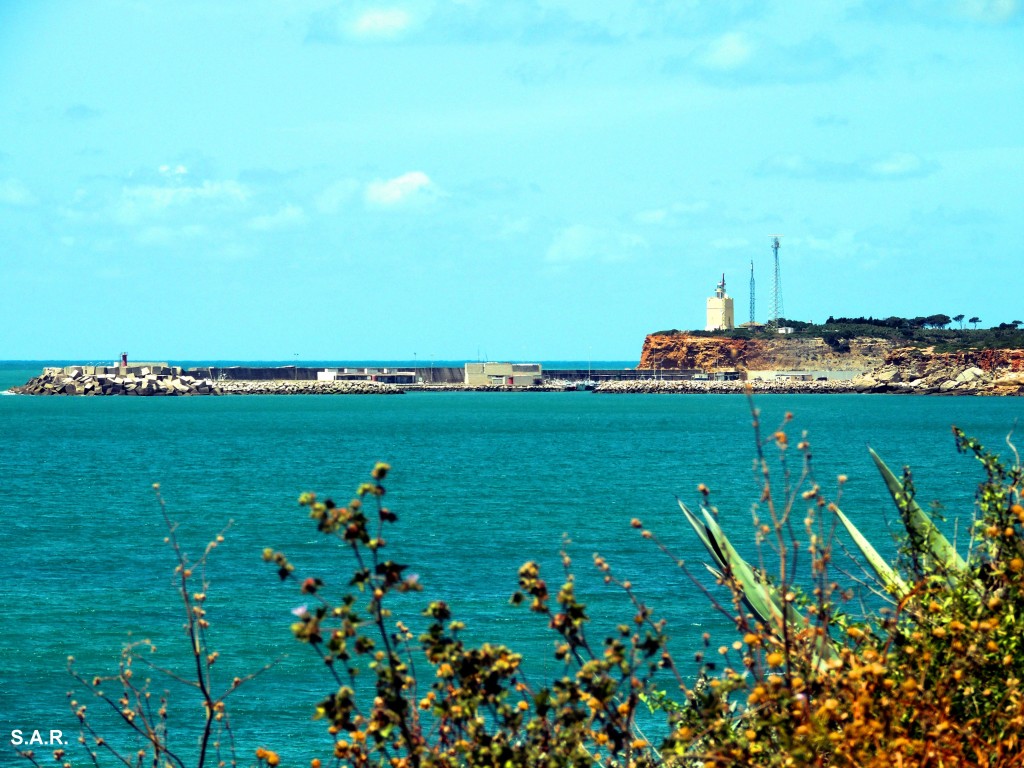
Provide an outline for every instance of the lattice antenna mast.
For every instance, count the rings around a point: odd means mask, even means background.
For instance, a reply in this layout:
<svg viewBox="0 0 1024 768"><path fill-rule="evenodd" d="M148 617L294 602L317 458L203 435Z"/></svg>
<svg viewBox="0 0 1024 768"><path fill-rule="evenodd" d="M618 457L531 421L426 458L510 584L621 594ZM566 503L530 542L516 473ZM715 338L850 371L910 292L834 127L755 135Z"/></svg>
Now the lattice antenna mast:
<svg viewBox="0 0 1024 768"><path fill-rule="evenodd" d="M751 259L750 269L749 304L749 322L752 326L755 322L755 288L754 265Z"/></svg>
<svg viewBox="0 0 1024 768"><path fill-rule="evenodd" d="M771 325L778 327L780 318L784 317L781 282L781 277L779 257L780 239L783 235L769 235L772 239L772 248L774 255L774 279L772 289L772 315L770 321Z"/></svg>

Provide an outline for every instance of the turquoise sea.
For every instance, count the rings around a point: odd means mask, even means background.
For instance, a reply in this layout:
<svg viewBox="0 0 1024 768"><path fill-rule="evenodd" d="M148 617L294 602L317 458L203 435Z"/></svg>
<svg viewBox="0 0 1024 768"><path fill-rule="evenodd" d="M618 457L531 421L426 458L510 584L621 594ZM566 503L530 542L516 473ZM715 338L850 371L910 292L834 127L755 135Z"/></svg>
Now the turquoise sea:
<svg viewBox="0 0 1024 768"><path fill-rule="evenodd" d="M418 573L426 591L403 598L395 612L414 628L422 626L419 610L431 599L447 600L473 640L504 642L525 654L532 681L561 674L544 621L508 603L520 564L537 559L552 588L561 583L557 552L568 535L581 598L593 608L593 636L633 614L622 594L602 584L589 560L598 551L668 623L674 650L685 665L707 630L722 644L734 640L728 625L678 569L628 525L637 516L698 571L704 555L678 513L675 496L697 504L697 483L707 483L733 541L750 541L750 508L759 490L752 469L754 445L749 404L742 396L601 395L573 393L412 393L400 396L261 396L206 398L40 398L0 396L0 544L4 581L0 596L4 626L0 636L0 760L7 762L11 730L77 733L65 696L71 685L64 663L69 654L87 675L113 672L121 645L130 639L151 638L159 647L154 663L185 670L186 652L172 579L174 562L151 484L158 481L185 548L196 555L230 521L234 521L209 566L209 612L221 683L281 657L279 664L228 699L237 745L244 764L258 745L275 748L290 765L328 751L329 736L310 716L314 704L335 688L309 649L292 640L292 609L305 602L294 586L282 585L259 554L266 545L286 551L304 575L319 575L330 587L345 582L351 567L343 552L319 537L295 499L309 489L345 502L378 460L391 463L387 502L400 518L388 536L391 557ZM817 480L828 490L840 472L849 476L840 505L875 543L890 550L894 511L865 449L869 443L894 467L911 464L920 500L942 500L951 531L969 522L979 466L955 452L949 426L956 424L1007 456L1006 437L1024 414L1024 399L782 394L757 400L768 433L791 411L793 441L807 430ZM202 713L180 688L172 689L170 707L174 730L184 742ZM40 363L0 364L0 391L39 373Z"/></svg>

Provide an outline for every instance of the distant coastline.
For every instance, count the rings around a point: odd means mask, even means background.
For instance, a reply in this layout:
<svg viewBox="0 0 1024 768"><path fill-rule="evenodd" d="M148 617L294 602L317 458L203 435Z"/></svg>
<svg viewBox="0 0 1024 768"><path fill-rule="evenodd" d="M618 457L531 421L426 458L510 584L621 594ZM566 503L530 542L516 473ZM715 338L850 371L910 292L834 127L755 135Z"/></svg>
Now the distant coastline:
<svg viewBox="0 0 1024 768"><path fill-rule="evenodd" d="M905 360L902 368L891 362L870 372L837 371L830 377L827 371L743 372L747 376L703 373L695 370L637 368L597 369L593 368L545 369L543 377L530 385L466 384L456 366L400 367L388 365L321 368L310 366L204 366L187 369L160 363L142 363L136 366L49 366L23 384L12 386L6 393L48 396L175 396L391 394L410 392L563 392L591 391L598 394L834 394L867 393L958 395L1024 395L1024 375L1017 373L997 375L962 360L958 367L928 371Z"/></svg>

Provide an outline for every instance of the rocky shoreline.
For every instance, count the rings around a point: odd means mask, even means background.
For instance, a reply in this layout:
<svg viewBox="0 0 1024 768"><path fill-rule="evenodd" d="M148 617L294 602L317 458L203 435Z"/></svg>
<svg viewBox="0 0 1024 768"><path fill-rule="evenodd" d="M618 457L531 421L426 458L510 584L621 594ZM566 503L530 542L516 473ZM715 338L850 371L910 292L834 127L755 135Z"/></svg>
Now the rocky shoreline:
<svg viewBox="0 0 1024 768"><path fill-rule="evenodd" d="M1024 356L1018 350L1002 351L983 350L979 352L936 354L917 349L899 349L888 355L882 365L852 380L858 391L888 393L995 396L1024 396Z"/></svg>

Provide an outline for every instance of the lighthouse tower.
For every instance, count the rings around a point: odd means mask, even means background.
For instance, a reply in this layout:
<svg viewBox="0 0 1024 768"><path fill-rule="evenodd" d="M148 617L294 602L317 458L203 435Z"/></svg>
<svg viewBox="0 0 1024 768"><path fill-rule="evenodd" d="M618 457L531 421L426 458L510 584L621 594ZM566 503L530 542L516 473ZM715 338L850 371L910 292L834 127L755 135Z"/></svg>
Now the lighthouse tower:
<svg viewBox="0 0 1024 768"><path fill-rule="evenodd" d="M711 331L730 330L734 328L734 303L732 298L726 294L724 272L721 281L716 288L714 296L707 299L707 321L705 331Z"/></svg>

